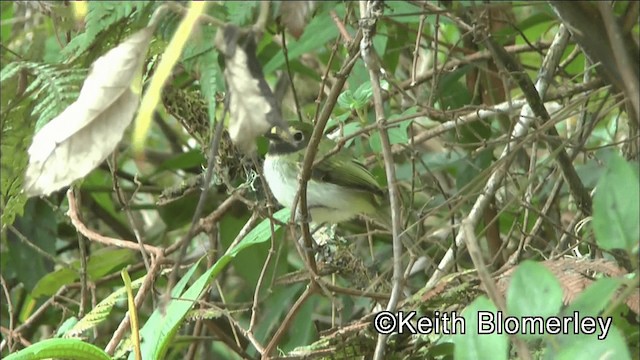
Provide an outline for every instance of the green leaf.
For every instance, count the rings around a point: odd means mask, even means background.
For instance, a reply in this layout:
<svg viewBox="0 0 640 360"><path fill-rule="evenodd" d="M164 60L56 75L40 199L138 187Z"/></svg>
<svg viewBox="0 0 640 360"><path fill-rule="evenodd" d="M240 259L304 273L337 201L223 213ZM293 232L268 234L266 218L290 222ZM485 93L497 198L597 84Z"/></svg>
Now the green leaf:
<svg viewBox="0 0 640 360"><path fill-rule="evenodd" d="M551 272L541 264L527 260L520 264L513 275L507 291L507 312L509 316L513 316L521 318L527 316L538 316L546 318L557 315L562 305L563 294L559 282ZM538 337L541 335L531 334L536 329L527 329L522 331L528 333L523 337Z"/></svg>
<svg viewBox="0 0 640 360"><path fill-rule="evenodd" d="M354 102L353 108L360 109L366 106L368 102L373 96L373 90L370 82L368 81L363 83L353 92L353 96Z"/></svg>
<svg viewBox="0 0 640 360"><path fill-rule="evenodd" d="M89 278L94 281L104 276L114 269L120 267L133 259L135 253L127 249L121 249L103 248L93 253L87 263L87 270ZM58 289L64 285L70 284L79 278L80 261L74 261L70 266L72 268L63 268L48 274L41 278L34 287L31 295L35 298L53 295Z"/></svg>
<svg viewBox="0 0 640 360"><path fill-rule="evenodd" d="M299 346L302 346L311 342L314 338L317 332L316 326L313 321L309 321L313 316L316 311L315 310L318 304L318 298L312 296L308 301L303 304L292 323L292 329L296 329L296 331L292 332L289 337L287 342L281 347L286 351L290 351Z"/></svg>
<svg viewBox="0 0 640 360"><path fill-rule="evenodd" d="M201 259L191 266L191 267L183 277L178 282L171 291L171 300L167 306L163 309L158 308L154 311L140 331L140 335L142 339L141 348L143 359L161 359L156 355L162 339L166 342L166 337L163 333L172 329L166 329L170 324L174 327L179 324L180 320L185 316L187 311L182 314L169 313L169 306L172 306L171 310L176 310L176 305L184 302L179 298L182 292L197 269ZM133 351L128 359L134 359ZM179 321L175 321L176 316L180 317Z"/></svg>
<svg viewBox="0 0 640 360"><path fill-rule="evenodd" d="M228 15L227 17L228 21L236 25L243 25L247 23L252 17L253 11L256 6L258 2L256 1L231 1L227 2L222 2L227 10Z"/></svg>
<svg viewBox="0 0 640 360"><path fill-rule="evenodd" d="M57 224L55 214L50 205L42 199L32 198L26 204L24 215L15 219L14 228L33 244L49 254L56 254ZM22 282L28 291L33 290L38 281L53 270L53 264L49 259L42 256L32 248L19 239L12 231L7 231L8 251L7 261L8 269L13 269L18 280Z"/></svg>
<svg viewBox="0 0 640 360"><path fill-rule="evenodd" d="M177 154L165 161L157 167L151 176L167 171L184 170L184 169L197 168L201 166L206 163L202 151L198 150L192 150L187 152Z"/></svg>
<svg viewBox="0 0 640 360"><path fill-rule="evenodd" d="M606 336L600 338L595 335L588 335L584 334L578 335L561 335L550 338L548 349L545 355L545 359L562 360L585 359L611 359L622 360L631 359L630 353L624 338L618 329L612 326Z"/></svg>
<svg viewBox="0 0 640 360"><path fill-rule="evenodd" d="M101 349L93 345L77 339L69 339L53 338L38 342L22 350L7 356L4 360L33 360L53 358L75 360L111 360L111 357Z"/></svg>
<svg viewBox="0 0 640 360"><path fill-rule="evenodd" d="M403 23L416 24L420 21L419 8L409 2L399 1L390 1L385 3L385 7L389 8L385 11L385 15L391 17L395 21ZM426 23L432 23L431 21Z"/></svg>
<svg viewBox="0 0 640 360"><path fill-rule="evenodd" d="M79 321L74 315L63 322L63 324L58 328L56 332L55 337L59 338L72 329Z"/></svg>
<svg viewBox="0 0 640 360"><path fill-rule="evenodd" d="M32 293L32 297L36 299L42 296L51 296L62 286L73 282L79 277L78 272L67 268L62 268L46 275L39 280L34 287Z"/></svg>
<svg viewBox="0 0 640 360"><path fill-rule="evenodd" d="M479 360L483 359L492 360L499 360L508 359L508 338L506 334L499 334L489 328L486 322L490 313L496 316L497 310L491 301L483 295L475 300L468 306L464 310L461 315L464 319L465 330L464 333L457 333L453 337L455 346L454 349L454 358L457 360Z"/></svg>
<svg viewBox="0 0 640 360"><path fill-rule="evenodd" d="M10 3L4 3L3 1L2 5L0 17L0 37L4 42L8 42L13 32L12 28L14 26L9 22L7 20L14 18L14 4Z"/></svg>
<svg viewBox="0 0 640 360"><path fill-rule="evenodd" d="M546 318L557 315L562 305L562 289L559 282L548 269L538 263L527 260L519 265L512 277L507 292L507 313L520 319L532 316ZM536 324L531 323L531 328L522 328L517 335L527 339L535 339L544 335L539 332Z"/></svg>
<svg viewBox="0 0 640 360"><path fill-rule="evenodd" d="M391 145L396 144L407 144L409 141L405 128L401 126L396 126L388 129L388 134L389 140ZM369 140L369 144L373 152L378 153L382 153L382 145L380 135L380 133L376 131L370 136Z"/></svg>
<svg viewBox="0 0 640 360"><path fill-rule="evenodd" d="M605 250L618 249L623 249L630 252L637 247L640 239L640 204L638 200L640 196L638 172L633 170L632 166L619 155L615 155L610 158L608 163L609 167L598 183L593 205L593 227L597 244Z"/></svg>
<svg viewBox="0 0 640 360"><path fill-rule="evenodd" d="M108 318L108 316L116 303L126 298L127 295L125 286L123 286L112 293L106 298L101 301L87 314L81 319L74 324L71 328L64 332L64 335L68 337L73 337L78 336L87 330L94 327ZM138 289L142 284L146 276L144 276L130 283L133 290ZM169 272L168 268L165 272Z"/></svg>
<svg viewBox="0 0 640 360"><path fill-rule="evenodd" d="M337 103L339 107L346 110L350 110L355 108L356 102L352 92L351 91L347 89L340 94L337 100Z"/></svg>
<svg viewBox="0 0 640 360"><path fill-rule="evenodd" d="M287 38L288 56L290 61L299 57L303 54L315 51L322 48L328 41L335 39L338 35L338 29L333 23L329 14L325 12L313 18L306 28L301 38L297 41ZM284 54L280 51L266 64L263 69L265 76L278 69L285 64Z"/></svg>
<svg viewBox="0 0 640 360"><path fill-rule="evenodd" d="M270 333L273 331L273 324L279 323L284 316L291 310L291 305L295 302L297 297L304 287L302 284L294 284L291 286L275 288L273 293L265 300L264 306L270 310L263 314L263 320L257 325L254 333L256 338L260 341L268 341ZM255 348L251 347L248 351L249 355L255 357L256 353Z"/></svg>
<svg viewBox="0 0 640 360"><path fill-rule="evenodd" d="M575 312L579 312L581 316L596 316L600 314L609 303L622 283L622 279L610 278L600 278L583 291L581 293L577 299L572 302L568 308L563 311L564 314L571 316Z"/></svg>
<svg viewBox="0 0 640 360"><path fill-rule="evenodd" d="M140 332L142 339L142 351L144 359L163 359L174 337L184 318L195 302L202 294L204 290L210 283L226 266L232 259L236 255L244 249L258 243L266 242L271 236L270 219L265 219L259 224L235 247L230 249L209 269L203 274L182 294L180 293L186 281L182 282L183 278L172 291L172 299L162 313L160 308L154 312ZM284 222L289 219L291 212L287 209L282 209L274 214L274 218ZM189 278L196 268L197 264L190 269ZM277 231L279 225L273 225ZM132 354L129 359L133 359Z"/></svg>

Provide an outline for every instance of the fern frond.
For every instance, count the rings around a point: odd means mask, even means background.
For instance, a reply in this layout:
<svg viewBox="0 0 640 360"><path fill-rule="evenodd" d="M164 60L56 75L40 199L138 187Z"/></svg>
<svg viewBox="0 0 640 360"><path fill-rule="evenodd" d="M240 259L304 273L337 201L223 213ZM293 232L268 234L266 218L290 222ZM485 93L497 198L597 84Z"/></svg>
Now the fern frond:
<svg viewBox="0 0 640 360"><path fill-rule="evenodd" d="M21 64L20 62L15 62L9 64L3 68L0 72L0 83L2 83L10 79L14 76L22 69Z"/></svg>
<svg viewBox="0 0 640 360"><path fill-rule="evenodd" d="M219 318L224 315L224 310L217 308L211 308L207 309L196 309L189 311L185 317L185 320L190 322L192 321L206 319L211 320L209 319Z"/></svg>
<svg viewBox="0 0 640 360"><path fill-rule="evenodd" d="M88 49L95 41L98 35L103 31L107 30L122 19L130 17L135 14L141 14L143 9L153 3L148 1L121 2L101 1L89 2L89 7L88 12L85 18L85 31L72 39L62 51L63 56L68 58L78 56Z"/></svg>
<svg viewBox="0 0 640 360"><path fill-rule="evenodd" d="M36 130L37 130L62 111L77 98L81 84L88 72L84 69L67 69L57 66L49 64L23 61L9 64L0 73L0 78L1 82L8 80L23 69L27 70L29 74L35 77L26 89L25 93L31 93L31 98L37 102L30 115L37 117Z"/></svg>
<svg viewBox="0 0 640 360"><path fill-rule="evenodd" d="M117 302L125 300L127 296L125 287L123 286L115 291L106 298L96 305L97 306L93 309L74 325L69 331L64 334L64 337L77 337L87 330L94 327L106 319ZM146 277L146 276L144 276L130 283L133 290L140 288ZM171 270L166 268L161 274L166 274Z"/></svg>

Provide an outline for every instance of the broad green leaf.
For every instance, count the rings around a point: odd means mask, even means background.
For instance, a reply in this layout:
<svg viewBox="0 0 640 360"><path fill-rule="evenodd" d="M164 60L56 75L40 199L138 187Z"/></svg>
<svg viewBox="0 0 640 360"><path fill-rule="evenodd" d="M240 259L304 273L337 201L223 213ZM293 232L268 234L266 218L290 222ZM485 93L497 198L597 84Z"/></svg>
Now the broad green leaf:
<svg viewBox="0 0 640 360"><path fill-rule="evenodd" d="M127 263L132 259L135 254L133 251L126 249L121 249L103 248L93 253L90 257L87 263L87 271L88 275L91 280L96 280L107 274L115 268ZM40 279L34 287L31 295L35 298L53 295L61 286L69 284L77 280L79 276L80 263L79 260L72 263L70 268L62 268L46 275Z"/></svg>
<svg viewBox="0 0 640 360"><path fill-rule="evenodd" d="M388 133L389 141L391 145L398 144L408 144L409 138L407 135L406 128L400 125L394 127L388 128L387 133ZM378 153L382 153L382 145L379 131L375 131L370 137L369 140L369 144L373 152Z"/></svg>
<svg viewBox="0 0 640 360"><path fill-rule="evenodd" d="M291 310L291 306L296 300L296 296L300 294L304 286L301 284L293 284L292 286L282 287L277 287L274 291L265 301L264 307L271 310L263 314L264 318L256 327L255 331L255 335L258 340L263 342L268 341L270 332L273 332L274 324L278 324L285 315ZM258 353L256 351L252 346L248 351L249 355L254 356Z"/></svg>
<svg viewBox="0 0 640 360"><path fill-rule="evenodd" d="M506 334L498 334L495 329L497 309L490 300L483 296L478 298L465 308L461 315L464 319L465 330L463 335L458 328L458 333L453 336L454 342L454 358L457 360L504 360L508 359L508 338Z"/></svg>
<svg viewBox="0 0 640 360"><path fill-rule="evenodd" d="M514 316L520 318L528 316L538 316L544 318L557 315L562 305L563 294L559 282L551 272L541 264L528 260L523 262L518 266L511 279L506 297L507 303L507 312L509 316ZM527 329L525 337L536 337L540 335L532 334L534 329Z"/></svg>
<svg viewBox="0 0 640 360"><path fill-rule="evenodd" d="M247 23L251 18L258 1L231 1L227 2L223 2L225 8L226 8L228 15L227 17L228 21L236 25L243 25Z"/></svg>
<svg viewBox="0 0 640 360"><path fill-rule="evenodd" d="M606 250L617 249L623 249L629 252L638 247L638 242L640 238L640 203L638 199L640 198L639 181L638 175L631 165L617 154L609 159L608 168L603 177L599 180L593 204L593 227L597 244Z"/></svg>
<svg viewBox="0 0 640 360"><path fill-rule="evenodd" d="M340 94L337 100L337 103L340 108L344 109L351 110L356 108L356 102L352 92L351 91L347 89Z"/></svg>
<svg viewBox="0 0 640 360"><path fill-rule="evenodd" d="M172 314L168 313L168 307L173 306L172 310L176 309L176 302L184 302L180 300L182 292L197 269L202 259L196 262L178 282L171 291L171 301L162 309L157 308L151 315L143 327L140 331L140 335L142 339L141 348L143 359L159 359L156 354L163 331L169 331L172 329L164 329L163 326L169 317L173 318ZM134 355L132 352L129 357L130 360L134 359ZM185 311L181 318L187 315ZM174 326L179 324L175 322Z"/></svg>
<svg viewBox="0 0 640 360"><path fill-rule="evenodd" d="M607 336L602 336L598 333L593 335L582 334L578 335L562 335L551 337L548 342L547 352L545 354L545 359L562 360L585 359L607 359L626 360L631 358L625 339L617 328L611 326L608 330Z"/></svg>
<svg viewBox="0 0 640 360"><path fill-rule="evenodd" d="M328 13L323 13L314 17L307 26L301 38L296 41L289 38L287 43L288 51L288 56L289 60L296 59L303 54L318 50L331 40L335 39L338 35L338 30ZM285 64L284 54L280 52L267 63L264 66L264 73L268 75L281 67Z"/></svg>
<svg viewBox="0 0 640 360"><path fill-rule="evenodd" d="M558 281L549 270L540 264L532 261L527 260L520 264L514 273L507 291L507 312L509 316L513 316L519 319L527 317L539 317L543 320L558 314L562 305L562 289ZM534 339L545 335L538 328L539 323L528 323L529 327L520 329L518 335L526 339Z"/></svg>
<svg viewBox="0 0 640 360"><path fill-rule="evenodd" d="M46 275L39 280L34 287L32 294L33 298L38 298L42 296L48 296L52 295L62 286L74 282L79 276L78 272L67 268L62 268Z"/></svg>
<svg viewBox="0 0 640 360"><path fill-rule="evenodd" d="M111 360L111 357L101 349L93 345L78 339L69 339L53 338L38 342L22 350L7 356L4 360L34 360L55 358L59 359L78 360Z"/></svg>

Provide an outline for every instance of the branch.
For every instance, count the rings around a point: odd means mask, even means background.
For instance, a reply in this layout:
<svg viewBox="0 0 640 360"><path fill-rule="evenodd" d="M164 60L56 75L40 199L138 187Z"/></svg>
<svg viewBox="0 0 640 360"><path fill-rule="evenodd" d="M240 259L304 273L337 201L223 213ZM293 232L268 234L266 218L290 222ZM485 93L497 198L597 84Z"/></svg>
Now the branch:
<svg viewBox="0 0 640 360"><path fill-rule="evenodd" d="M101 235L90 229L79 219L77 205L72 189L68 189L67 194L69 209L67 214L70 218L72 223L76 230L90 240L109 246L112 246L129 249L136 251L140 251L140 245L136 242L113 238ZM157 257L161 257L163 254L163 249L151 245L143 244L144 250L155 255Z"/></svg>
<svg viewBox="0 0 640 360"><path fill-rule="evenodd" d="M402 264L403 246L401 238L402 229L400 207L400 199L395 172L395 166L388 133L386 127L386 118L384 112L382 92L380 82L381 65L373 47L373 37L377 20L382 14L383 5L381 1L368 1L362 0L359 2L361 13L360 25L363 36L360 45L361 56L369 71L370 80L373 92L374 108L376 119L376 123L380 136L383 157L389 192L391 213L393 261L393 286L386 310L391 312L395 311L402 293L404 274ZM374 358L380 360L384 358L387 335L379 334L377 339Z"/></svg>
<svg viewBox="0 0 640 360"><path fill-rule="evenodd" d="M478 198L467 216L463 221L467 223L473 228L477 225L484 211L500 186L505 176L507 169L501 166L497 166L489 178L481 194ZM550 77L553 73L558 64L560 56L568 39L568 35L565 29L561 28L554 38L552 45L543 63L540 73ZM527 133L530 126L533 121L533 117L527 116L531 111L530 106L525 106L521 113L520 118L513 131L510 135L510 139L500 156L497 162L499 163L505 159L510 153L512 148L516 146ZM427 289L433 287L452 266L454 259L454 248L450 247L447 251L429 280L426 285ZM546 81L547 77L541 76L536 84L539 89L542 97L546 91ZM464 245L465 239L465 232L461 231L455 238L455 247L460 247Z"/></svg>

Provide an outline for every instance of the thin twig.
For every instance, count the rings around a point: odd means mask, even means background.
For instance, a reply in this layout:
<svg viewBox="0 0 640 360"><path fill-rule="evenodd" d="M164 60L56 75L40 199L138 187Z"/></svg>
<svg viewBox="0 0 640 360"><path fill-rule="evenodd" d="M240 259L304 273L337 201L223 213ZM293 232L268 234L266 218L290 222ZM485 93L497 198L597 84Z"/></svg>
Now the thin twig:
<svg viewBox="0 0 640 360"><path fill-rule="evenodd" d="M151 289L156 278L160 271L164 256L161 254L152 259L151 269L147 274L136 295L134 300L135 308L139 309ZM119 325L106 347L105 350L109 355L113 355L117 347L128 328L130 322L129 313L127 313Z"/></svg>
<svg viewBox="0 0 640 360"><path fill-rule="evenodd" d="M231 315L226 312L225 313L225 314L227 318L231 325L241 332L249 341L259 353L263 354L264 352L264 347L260 343L255 337L252 332L247 330L236 321Z"/></svg>
<svg viewBox="0 0 640 360"><path fill-rule="evenodd" d="M499 166L494 169L481 194L477 199L465 220L469 223L472 228L476 226L484 211L500 186L505 176L507 169ZM504 159L513 151L513 147L517 145L523 139L532 123L532 117L525 115L530 114L531 109L526 106L522 109L521 116L513 131L510 135L509 141L500 156L498 162ZM542 67L539 72L548 76L553 74L559 60L558 51L561 55L566 44L568 34L563 31L559 31L554 38L550 51L548 52ZM433 287L451 267L453 264L454 252L453 248L449 248L441 260L436 269L427 283L426 288ZM543 98L547 88L544 83L547 77L540 77L536 87L540 89L539 93ZM459 247L463 245L465 240L464 232L460 232L455 239L455 246Z"/></svg>
<svg viewBox="0 0 640 360"><path fill-rule="evenodd" d="M395 311L401 295L403 286L403 268L402 264L403 246L401 237L402 229L400 207L400 199L395 172L395 167L388 133L386 127L386 119L384 111L382 92L380 82L379 69L367 63L367 59L374 58L372 39L377 20L381 13L374 13L374 6L382 4L377 2L360 0L361 14L361 29L363 34L360 46L361 54L369 70L369 75L373 93L374 107L376 122L382 146L382 152L389 191L390 205L391 211L393 262L392 290L386 310L390 312ZM387 335L379 333L374 354L374 359L380 360L384 358L385 348Z"/></svg>
<svg viewBox="0 0 640 360"><path fill-rule="evenodd" d="M166 301L170 298L171 290L176 282L178 274L177 271L186 253L188 243L196 234L197 225L204 210L209 191L208 190L212 180L215 163L224 128L224 121L221 119L217 121L214 135L211 140L210 149L205 176L203 182L203 188L193 215L189 229L180 241L180 247L178 255L170 276L165 297ZM212 115L215 117L215 113Z"/></svg>
<svg viewBox="0 0 640 360"><path fill-rule="evenodd" d="M283 324L290 324L302 306L315 291L313 288L315 283L310 283L301 296L296 301L288 312L284 320L283 319ZM280 326L277 330L273 337L272 337L262 353L262 359L268 359L269 355L274 349L284 334L288 327L286 326Z"/></svg>
<svg viewBox="0 0 640 360"><path fill-rule="evenodd" d="M67 192L69 207L67 214L70 218L73 225L77 231L92 241L98 242L108 246L112 246L129 249L136 251L139 251L139 244L135 242L113 238L101 235L92 230L88 229L84 223L79 218L76 200L72 190L70 188ZM142 244L147 252L152 253L157 257L163 255L163 249L147 244Z"/></svg>
<svg viewBox="0 0 640 360"><path fill-rule="evenodd" d="M423 32L424 22L426 18L425 14L420 16L415 45L414 46L413 58L412 62L411 81L410 86L415 86L416 84L417 67L420 50L421 37Z"/></svg>
<svg viewBox="0 0 640 360"><path fill-rule="evenodd" d="M570 37L569 31L561 24L547 55L544 59L535 86L520 63L505 51L493 38L490 34L483 34L477 29L477 36L483 37L481 41L493 54L497 64L507 71L520 88L527 101L527 105L523 110L515 131L521 126L530 127L536 119L540 119L539 126L550 120L550 116L542 101L556 69L563 52L567 45ZM586 214L591 214L592 208L592 202L590 197L575 169L567 153L558 139L559 135L555 127L548 127L547 135L544 139L550 152L557 152L556 160L568 185L570 191L580 209Z"/></svg>
<svg viewBox="0 0 640 360"><path fill-rule="evenodd" d="M2 287L4 295L6 299L7 309L9 320L9 335L7 338L7 343L10 353L14 350L13 344L14 322L14 311L11 298L10 292L8 288L7 284L4 278L4 276L0 275L0 283ZM2 350L0 347L0 351Z"/></svg>
<svg viewBox="0 0 640 360"><path fill-rule="evenodd" d="M20 325L14 330L14 333L17 334L27 329L32 325L47 311L49 307L55 303L56 298L67 292L68 288L66 286L62 286L54 295L50 297Z"/></svg>
<svg viewBox="0 0 640 360"><path fill-rule="evenodd" d="M275 251L275 242L272 236L270 239L270 247L267 253L267 256L263 264L256 286L254 293L252 306L251 311L252 311L248 331L252 332L256 323L257 319L258 309L258 305L260 297L260 290L264 281L267 270L272 258ZM252 214L252 219L253 218L256 213Z"/></svg>
<svg viewBox="0 0 640 360"><path fill-rule="evenodd" d="M311 175L311 170L318 146L323 137L324 129L345 83L348 74L356 63L350 60L355 57L357 50L356 41L351 45L349 50L350 58L341 70L337 80L334 84L330 91L324 106L321 112L316 114L315 126L308 145L306 149L301 171L298 178L298 190L293 200L291 208L291 221L294 221L298 209L299 207L302 220L308 219L307 201L306 196L307 184ZM303 239L306 247L311 249L313 243L309 233L308 222L303 221L302 226ZM306 262L314 267L315 263L312 256L306 255ZM311 271L315 274L318 270L312 267ZM359 33L355 40L360 39L361 33Z"/></svg>
<svg viewBox="0 0 640 360"><path fill-rule="evenodd" d="M291 70L289 58L288 53L287 43L285 35L286 31L283 29L281 32L282 42L282 46L285 63L287 74L288 79L291 87L292 95L294 100L296 112L298 117L298 121L303 121L300 105Z"/></svg>
<svg viewBox="0 0 640 360"><path fill-rule="evenodd" d="M335 10L330 10L330 15L339 31L344 41L348 43L352 41L352 39L346 28L344 24L338 16Z"/></svg>
<svg viewBox="0 0 640 360"><path fill-rule="evenodd" d="M126 201L123 192L120 187L119 181L115 171L118 168L116 152L115 151L111 157L112 161L108 163L112 179L113 189L117 199L124 211L132 229L137 242L140 247L140 252L148 272L150 269L150 265L149 256L144 247L143 232L133 215L130 208L130 201ZM131 200L135 195L135 190L130 198Z"/></svg>
<svg viewBox="0 0 640 360"><path fill-rule="evenodd" d="M78 318L84 317L86 307L87 295L87 259L88 255L87 250L87 245L85 239L81 234L77 233L78 243L80 258L81 265L79 273L80 282L81 286L80 293L80 304L78 314Z"/></svg>
<svg viewBox="0 0 640 360"><path fill-rule="evenodd" d="M62 266L64 268L75 271L73 267L56 257L50 254L39 247L33 243L24 235L17 229L12 225L8 225L7 228L16 235L16 237L28 247L38 253L38 254L52 262L54 264Z"/></svg>
<svg viewBox="0 0 640 360"><path fill-rule="evenodd" d="M612 55L615 60L621 75L626 81L623 81L624 90L635 112L635 117L640 117L640 85L638 79L637 68L637 64L632 64L627 48L624 43L624 38L609 2L596 2L604 23L610 43L613 49ZM637 118L632 120L638 122L640 119Z"/></svg>

